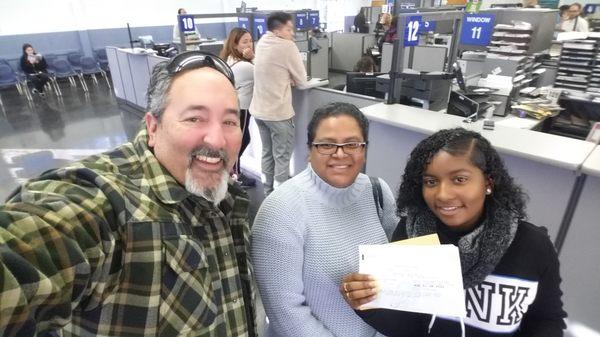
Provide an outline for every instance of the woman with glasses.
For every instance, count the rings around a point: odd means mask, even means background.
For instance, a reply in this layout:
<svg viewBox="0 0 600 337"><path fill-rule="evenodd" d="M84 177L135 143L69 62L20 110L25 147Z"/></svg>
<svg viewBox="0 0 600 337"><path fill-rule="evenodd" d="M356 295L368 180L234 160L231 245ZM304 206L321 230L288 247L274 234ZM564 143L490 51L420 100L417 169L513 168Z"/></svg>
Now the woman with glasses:
<svg viewBox="0 0 600 337"><path fill-rule="evenodd" d="M387 244L398 222L395 212L393 193L384 181L360 173L364 166L368 136L368 120L354 105L343 103L333 103L316 110L308 126L309 165L305 170L283 184L266 198L256 216L252 233L252 258L257 282L268 319L267 336L322 337L355 337L377 336L375 330L363 322L347 305L338 291L338 286L343 276L358 268L358 244Z"/></svg>
<svg viewBox="0 0 600 337"><path fill-rule="evenodd" d="M234 73L235 81L235 87L237 91L240 107L240 119L243 135L242 144L234 169L234 173L242 186L250 187L255 185L255 180L242 174L240 168L240 160L244 151L250 143L250 134L249 130L250 116L249 108L253 93L254 77L254 65L252 62L254 57L252 36L248 30L236 27L231 30L224 44L220 57L228 63Z"/></svg>

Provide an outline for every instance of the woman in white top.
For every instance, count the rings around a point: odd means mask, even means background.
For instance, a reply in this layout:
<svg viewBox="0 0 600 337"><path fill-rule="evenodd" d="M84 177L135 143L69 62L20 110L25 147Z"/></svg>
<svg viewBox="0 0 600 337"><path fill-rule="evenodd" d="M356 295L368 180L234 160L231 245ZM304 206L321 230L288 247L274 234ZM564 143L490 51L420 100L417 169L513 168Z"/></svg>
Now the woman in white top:
<svg viewBox="0 0 600 337"><path fill-rule="evenodd" d="M240 169L240 159L242 154L250 142L250 134L248 128L251 116L249 110L249 108L253 94L254 74L254 66L252 62L254 58L253 43L251 34L248 30L236 27L231 30L224 44L220 57L228 63L234 73L235 85L237 91L240 107L240 117L243 134L242 144L237 161L234 167L234 172L243 186L254 186L256 182L252 178L242 175Z"/></svg>
<svg viewBox="0 0 600 337"><path fill-rule="evenodd" d="M559 25L559 30L567 32L589 32L589 24L585 18L581 17L581 12L582 8L580 3L574 3L570 5L566 11L564 16L565 17L561 16L561 21Z"/></svg>

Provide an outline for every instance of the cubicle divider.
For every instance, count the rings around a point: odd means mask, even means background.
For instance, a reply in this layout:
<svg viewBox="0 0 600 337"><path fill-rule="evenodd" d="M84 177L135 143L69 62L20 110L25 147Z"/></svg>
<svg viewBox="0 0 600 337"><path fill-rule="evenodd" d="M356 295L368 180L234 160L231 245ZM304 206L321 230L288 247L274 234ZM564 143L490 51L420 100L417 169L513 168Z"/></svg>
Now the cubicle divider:
<svg viewBox="0 0 600 337"><path fill-rule="evenodd" d="M600 279L600 251L599 247L600 237L600 209L598 200L600 195L600 147L597 147L582 165L581 174L585 175L585 182L577 203L571 223L564 239L564 243L560 252L561 272L563 283L563 299L569 318L569 330L574 331L584 331L592 328L597 333L593 336L600 336L600 322L598 318L600 314L600 295L598 283Z"/></svg>
<svg viewBox="0 0 600 337"><path fill-rule="evenodd" d="M353 33L341 33L335 32L331 34L331 44L332 42L330 68L337 71L353 71L354 66L367 51L376 45L375 35L371 34Z"/></svg>

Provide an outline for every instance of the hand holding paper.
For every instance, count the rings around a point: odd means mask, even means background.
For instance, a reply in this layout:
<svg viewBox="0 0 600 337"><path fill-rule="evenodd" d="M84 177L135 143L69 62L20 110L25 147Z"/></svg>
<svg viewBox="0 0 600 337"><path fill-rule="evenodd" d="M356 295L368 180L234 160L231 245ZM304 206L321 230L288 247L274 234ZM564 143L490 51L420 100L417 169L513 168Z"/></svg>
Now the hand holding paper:
<svg viewBox="0 0 600 337"><path fill-rule="evenodd" d="M379 291L376 299L362 306L361 309L372 308L382 308L459 317L465 317L464 293L458 248L452 245L425 245L418 246L394 244L390 245L364 245L359 247L360 264L359 269L361 274L370 274L377 280Z"/></svg>

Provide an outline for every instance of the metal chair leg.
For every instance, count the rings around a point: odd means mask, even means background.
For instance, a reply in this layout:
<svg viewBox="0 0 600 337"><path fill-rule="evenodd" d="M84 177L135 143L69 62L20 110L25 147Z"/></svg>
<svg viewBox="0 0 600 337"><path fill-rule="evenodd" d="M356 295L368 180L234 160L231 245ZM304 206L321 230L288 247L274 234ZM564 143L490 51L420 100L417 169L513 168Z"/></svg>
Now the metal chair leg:
<svg viewBox="0 0 600 337"><path fill-rule="evenodd" d="M57 79L55 78L54 77L52 81L55 87L56 92L58 97L62 97L62 92L58 83Z"/></svg>
<svg viewBox="0 0 600 337"><path fill-rule="evenodd" d="M78 76L84 91L87 92L89 92L89 90L85 81L82 74L79 74Z"/></svg>
<svg viewBox="0 0 600 337"><path fill-rule="evenodd" d="M19 87L22 86L24 87L21 87L21 91L24 92L25 96L28 101L29 102L33 102L33 97L32 97L26 82L18 83Z"/></svg>
<svg viewBox="0 0 600 337"><path fill-rule="evenodd" d="M109 82L107 75L105 71L102 71L101 73L105 80L109 89L113 89L112 88Z"/></svg>

